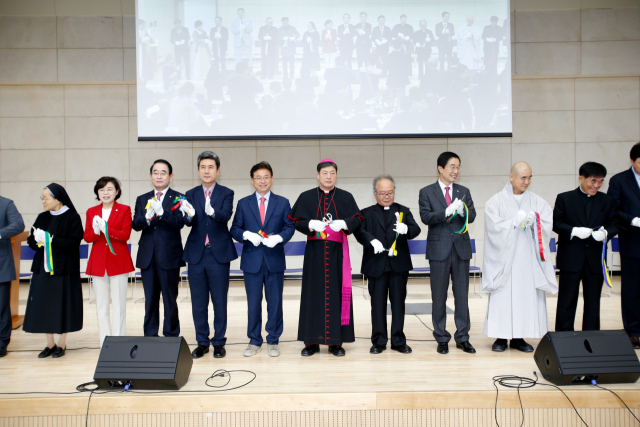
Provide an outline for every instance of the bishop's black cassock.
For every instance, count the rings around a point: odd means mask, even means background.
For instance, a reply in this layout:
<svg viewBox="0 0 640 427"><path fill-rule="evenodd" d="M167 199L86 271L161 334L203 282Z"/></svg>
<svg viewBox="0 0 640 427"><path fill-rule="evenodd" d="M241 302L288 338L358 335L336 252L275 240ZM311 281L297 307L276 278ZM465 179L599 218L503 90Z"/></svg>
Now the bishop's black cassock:
<svg viewBox="0 0 640 427"><path fill-rule="evenodd" d="M349 300L348 317L348 324L342 325L341 314L345 317L346 313L342 313L343 297L343 243L329 240L339 234L349 235L359 229L363 218L353 196L349 192L336 188L326 193L318 187L301 194L292 209L289 216L298 231L308 236L304 258L298 335L298 339L308 345L314 344L339 345L345 342L354 342L355 338L353 322L353 307L350 298L350 287L346 296ZM325 220L344 220L348 229L336 233L327 225L325 232L328 236L323 238L309 229L309 220ZM350 279L350 269L348 273Z"/></svg>

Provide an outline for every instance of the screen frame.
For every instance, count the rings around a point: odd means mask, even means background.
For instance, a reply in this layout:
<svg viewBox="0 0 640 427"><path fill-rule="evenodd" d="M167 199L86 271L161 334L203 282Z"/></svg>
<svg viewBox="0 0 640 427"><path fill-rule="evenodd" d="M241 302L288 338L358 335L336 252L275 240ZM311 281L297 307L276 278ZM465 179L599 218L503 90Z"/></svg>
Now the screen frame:
<svg viewBox="0 0 640 427"><path fill-rule="evenodd" d="M417 139L421 138L426 139L459 138L487 138L512 137L512 132L499 132L495 133L447 133L439 134L435 133L421 134L383 134L379 133L371 134L338 134L320 135L316 134L292 135L263 135L251 136L241 135L232 136L228 135L220 136L199 136L169 137L165 136L161 137L142 137L138 136L138 141L194 141L221 140L236 140L240 141L253 140L299 140L322 139L383 139L387 138L400 139L404 138L409 139Z"/></svg>

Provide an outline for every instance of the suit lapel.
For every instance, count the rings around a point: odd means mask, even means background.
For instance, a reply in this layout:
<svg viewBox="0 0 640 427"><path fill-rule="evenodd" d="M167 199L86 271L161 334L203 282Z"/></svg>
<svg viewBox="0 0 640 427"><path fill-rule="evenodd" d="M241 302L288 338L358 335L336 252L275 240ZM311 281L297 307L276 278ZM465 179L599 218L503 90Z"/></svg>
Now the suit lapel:
<svg viewBox="0 0 640 427"><path fill-rule="evenodd" d="M390 206L390 207L387 219L387 224L386 222L385 227L389 228L389 225L394 224L396 221L395 213L399 211L396 204L395 203Z"/></svg>
<svg viewBox="0 0 640 427"><path fill-rule="evenodd" d="M433 191L435 195L435 196L440 202L445 209L448 207L441 188L437 180L433 187Z"/></svg>
<svg viewBox="0 0 640 427"><path fill-rule="evenodd" d="M172 205L173 191L168 188L167 188L164 193L163 201L162 202L163 210L167 211L168 209L170 212Z"/></svg>
<svg viewBox="0 0 640 427"><path fill-rule="evenodd" d="M386 230L386 227L384 223L383 215L382 210L377 207L379 206L376 206L373 210L373 215L379 223L382 228L382 230Z"/></svg>
<svg viewBox="0 0 640 427"><path fill-rule="evenodd" d="M110 227L116 220L116 216L120 215L119 208L120 207L118 202L114 201L111 212L107 221L107 223ZM102 213L101 209L100 211L100 215Z"/></svg>
<svg viewBox="0 0 640 427"><path fill-rule="evenodd" d="M584 207L584 205L580 199L581 196L579 192L582 191L578 188L573 192L572 199L572 204L574 207L574 211L576 212L581 224L587 226L587 222L586 213Z"/></svg>
<svg viewBox="0 0 640 427"><path fill-rule="evenodd" d="M266 226L276 207L278 202L278 196L277 198L272 192L269 200L265 217L265 222L264 226Z"/></svg>
<svg viewBox="0 0 640 427"><path fill-rule="evenodd" d="M604 202L604 198L601 194L597 194L594 198L592 207L590 215L590 218L587 218L590 224L595 220L597 219L599 214L603 207ZM597 224L594 226L599 227L603 225L604 224Z"/></svg>
<svg viewBox="0 0 640 427"><path fill-rule="evenodd" d="M204 193L202 185L199 185L195 190L195 198L194 202L202 211L203 212L205 211L204 204L205 200Z"/></svg>
<svg viewBox="0 0 640 427"><path fill-rule="evenodd" d="M257 204L256 193L254 192L255 193L251 196L251 200L249 202L249 208L251 212L252 212L258 223L259 224L261 224L261 220L259 212L259 208Z"/></svg>
<svg viewBox="0 0 640 427"><path fill-rule="evenodd" d="M627 179L629 180L629 184L632 189L632 190L640 199L640 186L639 186L633 171L630 168L627 172Z"/></svg>
<svg viewBox="0 0 640 427"><path fill-rule="evenodd" d="M221 191L219 187L221 186L217 183L216 183L211 194L210 199L210 203L213 208L214 203L219 196L221 192Z"/></svg>

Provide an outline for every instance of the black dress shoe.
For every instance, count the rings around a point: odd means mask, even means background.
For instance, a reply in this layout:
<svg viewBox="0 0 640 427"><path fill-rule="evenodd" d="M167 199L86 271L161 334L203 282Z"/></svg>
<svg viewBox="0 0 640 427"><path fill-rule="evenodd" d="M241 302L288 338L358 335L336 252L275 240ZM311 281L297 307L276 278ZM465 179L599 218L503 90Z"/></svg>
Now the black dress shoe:
<svg viewBox="0 0 640 427"><path fill-rule="evenodd" d="M344 349L341 345L330 345L328 350L332 355L340 357L341 356L345 356L346 353Z"/></svg>
<svg viewBox="0 0 640 427"><path fill-rule="evenodd" d="M38 358L45 358L51 356L57 348L57 347L55 344L52 348L46 347L38 356Z"/></svg>
<svg viewBox="0 0 640 427"><path fill-rule="evenodd" d="M52 358L59 358L64 356L66 351L66 348L56 347L52 355Z"/></svg>
<svg viewBox="0 0 640 427"><path fill-rule="evenodd" d="M224 345L215 345L214 348L213 357L216 358L221 358L225 357L226 353L226 351L224 347Z"/></svg>
<svg viewBox="0 0 640 427"><path fill-rule="evenodd" d="M192 352L192 358L197 359L203 357L204 355L205 354L209 352L209 346L199 345Z"/></svg>
<svg viewBox="0 0 640 427"><path fill-rule="evenodd" d="M496 339L496 340L492 346L492 351L499 352L503 352L506 350L507 344L507 340L505 339Z"/></svg>
<svg viewBox="0 0 640 427"><path fill-rule="evenodd" d="M534 349L531 345L527 343L522 339L512 339L510 342L510 348L516 349L523 352L528 353L532 352L535 350Z"/></svg>
<svg viewBox="0 0 640 427"><path fill-rule="evenodd" d="M472 354L476 353L476 351L474 347L468 342L470 341L464 341L466 342L456 343L456 348L462 349L464 352Z"/></svg>
<svg viewBox="0 0 640 427"><path fill-rule="evenodd" d="M448 354L449 350L448 343L444 342L440 342L442 343L438 343L437 350L438 353L443 354Z"/></svg>
<svg viewBox="0 0 640 427"><path fill-rule="evenodd" d="M386 350L386 345L373 345L370 349L370 353L373 354L379 354Z"/></svg>
<svg viewBox="0 0 640 427"><path fill-rule="evenodd" d="M400 353L407 354L412 353L412 350L408 345L404 344L403 345L397 346L391 346L391 349L396 351Z"/></svg>
<svg viewBox="0 0 640 427"><path fill-rule="evenodd" d="M7 349L5 348L0 348L0 357L5 357L7 354Z"/></svg>
<svg viewBox="0 0 640 427"><path fill-rule="evenodd" d="M304 349L301 352L301 356L305 357L309 357L313 355L319 351L320 349L318 344L313 344L311 345L306 345Z"/></svg>

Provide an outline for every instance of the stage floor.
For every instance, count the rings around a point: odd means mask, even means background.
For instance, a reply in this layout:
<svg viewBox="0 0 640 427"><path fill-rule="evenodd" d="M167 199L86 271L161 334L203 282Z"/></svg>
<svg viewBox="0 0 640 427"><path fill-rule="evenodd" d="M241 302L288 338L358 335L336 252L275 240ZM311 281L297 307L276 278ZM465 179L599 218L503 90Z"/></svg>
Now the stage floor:
<svg viewBox="0 0 640 427"><path fill-rule="evenodd" d="M405 332L414 353L407 355L388 350L378 356L370 354L370 304L367 293L363 293L362 282L354 281L353 299L356 336L356 343L345 344L346 357L333 357L323 346L320 353L306 359L299 355L304 345L296 340L299 307L300 281L286 281L284 292L284 330L280 347L282 355L277 358L268 357L266 348L255 357L247 358L242 354L248 342L246 335L246 300L243 282L231 282L229 295L226 358L214 359L211 352L201 359L195 361L184 392L215 391L205 386L205 381L216 369L253 371L256 379L245 387L215 394L215 405L211 405L213 394L189 393L118 395L93 395L90 413L122 413L272 411L389 409L494 408L495 390L492 377L507 374L533 378L533 371L538 370L531 355L512 350L497 354L490 350L493 339L481 335L488 297L470 294L469 303L472 324L470 341L477 350L476 354L466 354L450 343L450 354L438 355L431 331L431 315L406 315ZM78 384L91 381L99 354L95 303L84 302L84 330L68 335L66 356L59 359L38 359L37 354L47 345L43 335L26 334L21 330L14 330L8 356L0 360L0 376L3 380L2 393L73 392ZM72 395L16 395L0 394L0 418L42 415L80 415L86 411L88 393ZM622 407L613 395L589 386L565 387L577 407L590 408L618 408ZM560 392L550 387L539 386L521 392L526 408L571 408ZM614 277L614 294L602 297L602 329L621 329L620 296L615 291L619 284L619 277ZM144 301L129 300L127 306L127 335L142 335ZM411 279L409 283L407 303L431 303L428 279ZM182 334L190 345L196 343L189 299L179 303ZM631 407L640 408L640 384L619 384L614 387ZM501 388L499 408L519 408L517 393ZM227 389L241 385L253 377L247 373L233 373ZM547 296L549 323L553 327L556 308L556 297ZM21 285L21 309L23 314L29 285ZM454 333L453 315L448 315L448 329ZM580 325L582 310L580 300L576 325ZM223 384L227 380L219 378L211 384ZM137 297L142 297L142 287L138 284ZM88 297L88 285L84 284L85 297ZM527 340L535 347L539 340ZM454 308L451 297L447 306Z"/></svg>

